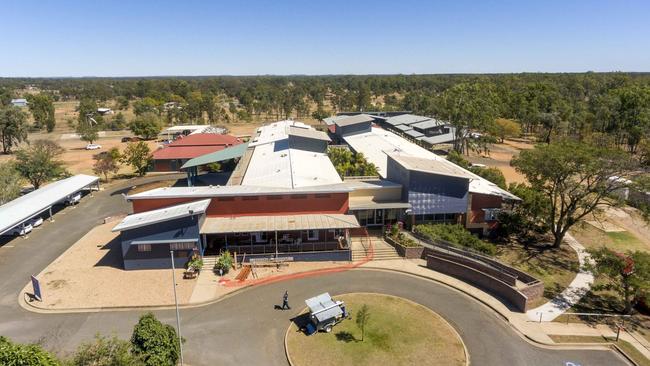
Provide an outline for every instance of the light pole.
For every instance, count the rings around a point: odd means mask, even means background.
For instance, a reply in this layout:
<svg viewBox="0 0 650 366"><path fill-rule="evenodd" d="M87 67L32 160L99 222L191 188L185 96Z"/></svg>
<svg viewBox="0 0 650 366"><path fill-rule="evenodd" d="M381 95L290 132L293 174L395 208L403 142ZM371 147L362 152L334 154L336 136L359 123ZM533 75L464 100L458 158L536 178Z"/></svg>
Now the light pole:
<svg viewBox="0 0 650 366"><path fill-rule="evenodd" d="M180 318L178 304L176 286L175 275L174 252L173 250L170 250L172 269L173 290L174 294L176 314L177 329L179 342L180 356L181 366L184 365L183 356L182 340L180 324Z"/></svg>

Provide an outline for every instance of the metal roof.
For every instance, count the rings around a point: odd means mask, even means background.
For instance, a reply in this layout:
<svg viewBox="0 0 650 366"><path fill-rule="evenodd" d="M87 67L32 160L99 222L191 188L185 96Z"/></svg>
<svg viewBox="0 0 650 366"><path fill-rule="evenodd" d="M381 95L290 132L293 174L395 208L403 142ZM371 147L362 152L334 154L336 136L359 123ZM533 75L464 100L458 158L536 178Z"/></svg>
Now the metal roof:
<svg viewBox="0 0 650 366"><path fill-rule="evenodd" d="M194 197L199 198L241 196L275 195L296 194L323 193L344 193L352 191L352 189L343 184L314 186L290 189L290 188L267 187L240 185L216 186L175 187L163 187L127 196L127 200L149 199Z"/></svg>
<svg viewBox="0 0 650 366"><path fill-rule="evenodd" d="M428 150L409 141L389 131L378 128L373 128L370 132L346 136L343 138L354 151L363 153L367 160L377 166L378 172L381 177L386 178L387 163L388 155L400 154L427 159L436 160L440 161L440 166L451 165L464 171L471 176L469 187L469 192L483 194L500 196L507 199L520 200L519 198L502 189L495 184L483 178L460 167Z"/></svg>
<svg viewBox="0 0 650 366"><path fill-rule="evenodd" d="M311 314L316 317L319 322L334 318L343 314L340 304L343 302L335 302L328 293L324 293L315 297L305 300L305 302L309 309Z"/></svg>
<svg viewBox="0 0 650 366"><path fill-rule="evenodd" d="M456 140L455 135L455 130L451 129L449 133L431 136L424 136L417 139L423 141L432 145L439 144L449 143L454 141Z"/></svg>
<svg viewBox="0 0 650 366"><path fill-rule="evenodd" d="M237 158L243 156L245 152L248 147L248 143L244 143L226 148L222 150L199 156L188 161L180 169L188 169L188 168L231 159Z"/></svg>
<svg viewBox="0 0 650 366"><path fill-rule="evenodd" d="M54 182L53 182L7 203L0 207L0 235L26 220L48 209L53 205L64 200L69 196L84 188L99 182L99 177L80 174Z"/></svg>
<svg viewBox="0 0 650 366"><path fill-rule="evenodd" d="M291 136L295 136L331 142L331 140L327 134L327 133L310 128L304 128L293 126L289 126L288 135Z"/></svg>
<svg viewBox="0 0 650 366"><path fill-rule="evenodd" d="M413 129L414 128L408 125L404 125L402 124L400 125L392 126L395 128L402 131L408 131Z"/></svg>
<svg viewBox="0 0 650 366"><path fill-rule="evenodd" d="M421 129L426 129L445 125L445 123L441 121L434 119L431 119L419 122L410 124L411 127Z"/></svg>
<svg viewBox="0 0 650 366"><path fill-rule="evenodd" d="M341 179L326 153L322 153L297 149L289 147L289 134L291 130L302 129L315 131L310 127L300 122L287 120L272 123L259 128L256 136L249 145L254 149L241 182L242 185L275 187L284 188L295 188L342 183ZM305 134L312 134L312 132L301 132Z"/></svg>
<svg viewBox="0 0 650 366"><path fill-rule="evenodd" d="M391 154L390 157L407 169L412 170L435 174L448 176L452 176L461 178L472 179L473 177L469 172L454 164L447 164L440 159L429 159L423 158L400 154Z"/></svg>
<svg viewBox="0 0 650 366"><path fill-rule="evenodd" d="M409 114L404 114L392 117L388 117L385 122L393 126L396 126L401 124L410 125L419 122L429 120L432 118L427 117Z"/></svg>
<svg viewBox="0 0 650 366"><path fill-rule="evenodd" d="M340 120L348 117L350 116L344 115L336 115L338 116L333 116L325 118L322 120L324 121L326 125L331 126L329 125L334 125L337 120Z"/></svg>
<svg viewBox="0 0 650 366"><path fill-rule="evenodd" d="M404 202L395 201L391 202L381 201L375 201L367 197L350 197L349 202L349 210L375 209L407 209L412 207L410 203Z"/></svg>
<svg viewBox="0 0 650 366"><path fill-rule="evenodd" d="M262 232L267 231L296 231L303 230L336 229L355 228L359 227L359 223L354 215L339 214L305 214L303 215L282 215L260 216L213 217L207 217L204 222L200 231L205 234L216 233Z"/></svg>
<svg viewBox="0 0 650 366"><path fill-rule="evenodd" d="M211 199L203 199L205 200L196 201L154 210L130 215L126 217L117 225L112 230L112 232L129 230L157 223L169 221L194 215L204 213L211 201Z"/></svg>
<svg viewBox="0 0 650 366"><path fill-rule="evenodd" d="M179 125L175 126L172 126L167 128L163 130L160 134L163 134L175 132L181 132L187 130L193 131L210 127L210 125Z"/></svg>
<svg viewBox="0 0 650 366"><path fill-rule="evenodd" d="M366 114L357 114L359 115L350 116L346 116L346 118L337 119L334 123L338 126L341 127L358 124L363 123L373 122L374 120L375 119L371 116Z"/></svg>
<svg viewBox="0 0 650 366"><path fill-rule="evenodd" d="M425 136L424 134L418 131L414 130L406 130L408 131L404 131L404 135L405 134L413 138L417 138Z"/></svg>

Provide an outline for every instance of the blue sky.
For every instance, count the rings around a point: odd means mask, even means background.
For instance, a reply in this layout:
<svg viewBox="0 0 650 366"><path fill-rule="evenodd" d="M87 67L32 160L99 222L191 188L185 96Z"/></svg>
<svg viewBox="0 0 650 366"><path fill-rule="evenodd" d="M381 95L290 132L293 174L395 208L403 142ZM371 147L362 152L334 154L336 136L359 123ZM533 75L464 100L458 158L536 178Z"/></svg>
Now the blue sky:
<svg viewBox="0 0 650 366"><path fill-rule="evenodd" d="M634 71L650 71L650 1L549 0L543 1L411 1L407 0L341 1L337 0L275 1L156 1L134 0L128 1L0 0L0 76L138 76L161 75L346 74L529 72Z"/></svg>

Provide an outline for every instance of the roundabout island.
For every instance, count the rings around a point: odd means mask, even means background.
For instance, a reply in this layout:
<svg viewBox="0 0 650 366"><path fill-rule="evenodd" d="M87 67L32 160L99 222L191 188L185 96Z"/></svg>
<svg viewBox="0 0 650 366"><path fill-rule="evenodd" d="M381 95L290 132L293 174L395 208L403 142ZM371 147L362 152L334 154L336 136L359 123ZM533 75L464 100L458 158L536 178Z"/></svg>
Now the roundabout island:
<svg viewBox="0 0 650 366"><path fill-rule="evenodd" d="M372 293L353 293L336 296L334 300L343 301L350 316L333 327L330 332L317 332L308 336L305 332L305 327L309 320L309 313L305 312L294 318L286 334L287 355L293 366L311 365L316 359L319 365L353 365L358 366L383 364L402 365L438 365L461 366L467 364L467 357L464 344L455 329L442 317L428 308L411 301L399 297ZM359 313L365 304L367 311L367 320L362 332Z"/></svg>

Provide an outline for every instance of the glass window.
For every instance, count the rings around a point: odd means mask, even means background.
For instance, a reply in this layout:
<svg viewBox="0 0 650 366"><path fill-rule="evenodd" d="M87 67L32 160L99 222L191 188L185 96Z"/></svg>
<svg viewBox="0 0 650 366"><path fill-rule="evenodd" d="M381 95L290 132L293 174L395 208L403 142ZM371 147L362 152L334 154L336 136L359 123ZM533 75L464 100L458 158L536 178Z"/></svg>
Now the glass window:
<svg viewBox="0 0 650 366"><path fill-rule="evenodd" d="M435 214L434 220L437 221L444 221L445 217L445 214Z"/></svg>
<svg viewBox="0 0 650 366"><path fill-rule="evenodd" d="M320 239L319 238L319 234L318 230L308 230L307 233L308 240L312 241Z"/></svg>
<svg viewBox="0 0 650 366"><path fill-rule="evenodd" d="M150 252L151 250L151 245L149 244L138 244L137 247L138 252Z"/></svg>
<svg viewBox="0 0 650 366"><path fill-rule="evenodd" d="M186 250L193 249L194 247L194 243L192 242L189 242L185 243L170 243L170 250Z"/></svg>

